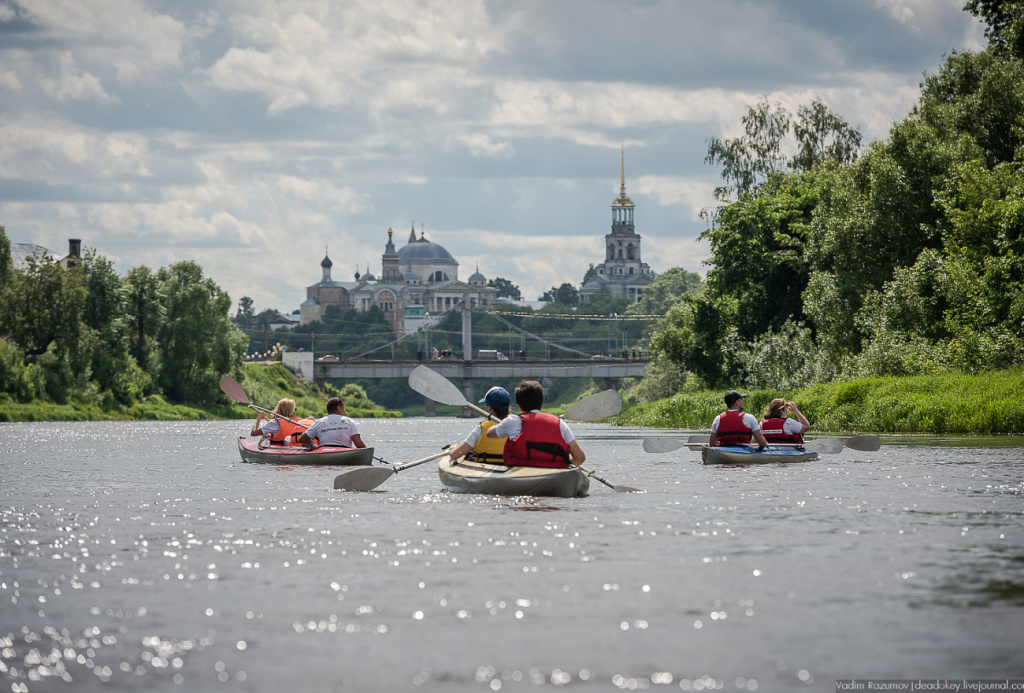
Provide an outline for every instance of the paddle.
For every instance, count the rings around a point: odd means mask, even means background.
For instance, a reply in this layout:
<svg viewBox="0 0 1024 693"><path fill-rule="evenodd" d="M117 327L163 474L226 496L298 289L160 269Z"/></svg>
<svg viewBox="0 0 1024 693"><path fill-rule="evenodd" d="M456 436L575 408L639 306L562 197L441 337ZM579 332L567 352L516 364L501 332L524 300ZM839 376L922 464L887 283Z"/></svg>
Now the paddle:
<svg viewBox="0 0 1024 693"><path fill-rule="evenodd" d="M362 467L340 474L334 479L334 490L357 491L371 491L379 486L399 471L420 465L439 458L447 454L446 450L416 461L392 467Z"/></svg>
<svg viewBox="0 0 1024 693"><path fill-rule="evenodd" d="M412 389L434 401L453 406L465 406L488 418L493 418L484 410L468 401L459 389L446 378L424 366L419 366L410 373L409 384ZM621 399L615 391L609 390L586 397L570 407L561 418L577 421L591 421L609 418L618 414L622 407ZM618 493L640 492L642 490L626 486L616 486L591 471L577 465L580 470Z"/></svg>
<svg viewBox="0 0 1024 693"><path fill-rule="evenodd" d="M824 454L839 454L845 446L860 451L876 451L880 449L881 441L878 436L870 435L862 435L844 439L831 439L827 438L810 440L804 443L804 448ZM698 449L709 442L708 435L695 435L686 440L671 438L649 438L644 440L643 445L645 451L651 453L659 453L670 452L685 447L692 449ZM792 446L796 444L769 444L777 447L784 446Z"/></svg>
<svg viewBox="0 0 1024 693"><path fill-rule="evenodd" d="M646 452L653 453L664 453L674 451L689 445L699 445L706 444L709 439L707 435L691 435L688 440L684 440L675 438L648 438L643 441L643 447Z"/></svg>
<svg viewBox="0 0 1024 693"><path fill-rule="evenodd" d="M237 402L255 410L270 414L277 418L282 419L301 427L308 430L308 425L296 420L282 416L272 411L254 404L250 402L242 386L230 376L224 376L220 382L220 389L227 395Z"/></svg>

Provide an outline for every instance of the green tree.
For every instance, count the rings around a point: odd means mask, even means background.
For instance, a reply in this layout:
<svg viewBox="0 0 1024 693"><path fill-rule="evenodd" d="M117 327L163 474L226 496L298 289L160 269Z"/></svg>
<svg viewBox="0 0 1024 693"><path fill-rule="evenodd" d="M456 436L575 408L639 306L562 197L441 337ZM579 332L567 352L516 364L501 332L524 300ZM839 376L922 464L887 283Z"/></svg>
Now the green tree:
<svg viewBox="0 0 1024 693"><path fill-rule="evenodd" d="M750 339L770 329L779 329L787 320L801 320L803 316L803 294L810 274L804 251L817 199L816 173L791 174L773 173L757 197L748 196L720 209L715 218L713 227L700 236L710 242L712 267L707 275L707 291L710 298L730 297L735 306L735 324L742 339Z"/></svg>
<svg viewBox="0 0 1024 693"><path fill-rule="evenodd" d="M246 338L230 321L231 298L210 279L204 278L202 268L194 262L182 261L158 271L163 318L157 332L161 355L160 387L171 401L200 403L214 401L219 395L218 383L222 376L239 368Z"/></svg>
<svg viewBox="0 0 1024 693"><path fill-rule="evenodd" d="M87 296L80 269L67 270L49 259L33 256L28 259L28 267L23 271L14 272L0 304L0 332L9 337L30 356L40 356L53 346L60 357L76 351L81 334L81 321Z"/></svg>
<svg viewBox="0 0 1024 693"><path fill-rule="evenodd" d="M687 294L696 294L701 288L703 282L697 273L676 267L659 274L650 285L645 288L641 300L628 308L626 312L630 314L651 315L664 315L670 307Z"/></svg>
<svg viewBox="0 0 1024 693"><path fill-rule="evenodd" d="M566 306L576 306L579 302L578 289L570 283L566 282L557 287L553 287L542 295L538 300L550 303L557 303Z"/></svg>
<svg viewBox="0 0 1024 693"><path fill-rule="evenodd" d="M847 123L821 100L815 99L810 106L800 106L793 127L799 150L791 163L792 168L798 171L808 171L821 164L846 165L856 160L860 147L862 137L860 132Z"/></svg>
<svg viewBox="0 0 1024 693"><path fill-rule="evenodd" d="M251 320L255 313L253 299L247 296L243 296L239 301L237 311L234 319L237 324L244 329L250 327Z"/></svg>
<svg viewBox="0 0 1024 693"><path fill-rule="evenodd" d="M798 171L808 171L821 164L843 166L855 160L860 146L861 134L830 109L823 101L816 99L808 106L800 106L795 123L788 112L779 104L772 106L765 98L749 108L742 120L744 136L728 140L710 139L705 163L722 167L721 175L727 184L716 188L715 197L727 202L734 193L737 198L757 193L760 185L774 175L788 168ZM783 142L792 128L795 134L797 153L791 160L783 151Z"/></svg>
<svg viewBox="0 0 1024 693"><path fill-rule="evenodd" d="M91 330L97 339L97 345L92 351L90 362L92 377L102 390L110 390L117 378L127 367L126 360L129 356L125 329L122 280L114 269L111 261L97 254L92 248L83 255L81 266L86 294L82 320L86 327Z"/></svg>
<svg viewBox="0 0 1024 693"><path fill-rule="evenodd" d="M1024 58L1024 3L1019 0L968 0L963 9L980 18L988 25L985 35L998 52L1010 54L1018 58Z"/></svg>
<svg viewBox="0 0 1024 693"><path fill-rule="evenodd" d="M584 275L580 285L582 287L597 276L597 271L593 263L590 263L588 268Z"/></svg>
<svg viewBox="0 0 1024 693"><path fill-rule="evenodd" d="M0 291L1 293L9 281L13 269L12 264L12 256L10 242L6 234L4 227L0 224Z"/></svg>
<svg viewBox="0 0 1024 693"><path fill-rule="evenodd" d="M731 325L729 306L723 301L716 302L703 294L685 296L670 308L664 319L657 325L651 338L651 347L655 357L663 356L684 372L689 372L699 377L707 387L714 388L733 381L739 370L727 345L736 342L735 330Z"/></svg>
<svg viewBox="0 0 1024 693"><path fill-rule="evenodd" d="M705 163L712 165L721 165L721 176L728 184L715 189L715 197L726 202L733 194L740 196L752 194L759 183L771 173L782 170L788 162L781 150L781 143L790 129L790 116L779 103L774 106L765 98L749 108L742 119L744 135L733 139L724 140L710 138Z"/></svg>
<svg viewBox="0 0 1024 693"><path fill-rule="evenodd" d="M487 286L498 289L498 296L508 298L512 300L522 300L522 296L520 288L509 280L501 277L497 277L488 281Z"/></svg>
<svg viewBox="0 0 1024 693"><path fill-rule="evenodd" d="M159 370L159 353L155 337L163 317L163 310L160 299L160 283L154 273L147 266L138 266L130 271L125 278L123 283L126 330L129 353L143 370L155 377Z"/></svg>

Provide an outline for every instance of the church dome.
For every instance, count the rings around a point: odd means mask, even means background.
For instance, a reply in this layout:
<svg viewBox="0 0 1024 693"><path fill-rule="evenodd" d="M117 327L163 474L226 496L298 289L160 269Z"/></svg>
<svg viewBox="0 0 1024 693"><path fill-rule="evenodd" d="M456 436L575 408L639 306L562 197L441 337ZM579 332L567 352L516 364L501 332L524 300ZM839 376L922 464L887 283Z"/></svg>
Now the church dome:
<svg viewBox="0 0 1024 693"><path fill-rule="evenodd" d="M320 264L321 264L321 267L325 268L329 268L333 266L333 263L325 253L325 257Z"/></svg>
<svg viewBox="0 0 1024 693"><path fill-rule="evenodd" d="M470 282L485 282L487 281L485 276L478 270L468 278Z"/></svg>
<svg viewBox="0 0 1024 693"><path fill-rule="evenodd" d="M455 262L454 259L446 249L440 245L421 238L420 239L409 243L397 251L400 261L421 260L438 260Z"/></svg>
<svg viewBox="0 0 1024 693"><path fill-rule="evenodd" d="M377 281L375 277L369 270L361 276L361 280L367 282Z"/></svg>

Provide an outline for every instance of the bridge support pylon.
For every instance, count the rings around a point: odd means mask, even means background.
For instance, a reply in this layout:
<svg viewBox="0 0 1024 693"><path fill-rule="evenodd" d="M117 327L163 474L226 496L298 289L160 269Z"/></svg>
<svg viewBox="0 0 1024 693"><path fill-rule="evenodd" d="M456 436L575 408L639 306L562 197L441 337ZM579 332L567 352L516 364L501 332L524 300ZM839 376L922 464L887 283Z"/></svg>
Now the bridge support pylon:
<svg viewBox="0 0 1024 693"><path fill-rule="evenodd" d="M463 378L461 382L461 388L463 395L468 402L475 402L475 387L474 380L470 378ZM459 415L462 418L473 418L479 415L468 407L463 407Z"/></svg>

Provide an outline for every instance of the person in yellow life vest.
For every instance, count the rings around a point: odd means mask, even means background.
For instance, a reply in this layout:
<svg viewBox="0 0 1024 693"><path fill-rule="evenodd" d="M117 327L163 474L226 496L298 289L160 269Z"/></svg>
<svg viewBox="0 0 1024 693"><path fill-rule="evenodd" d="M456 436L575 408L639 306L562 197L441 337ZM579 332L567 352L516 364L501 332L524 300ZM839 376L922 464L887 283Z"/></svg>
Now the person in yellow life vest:
<svg viewBox="0 0 1024 693"><path fill-rule="evenodd" d="M299 419L295 417L296 406L294 400L285 397L279 401L273 412L274 418L268 418L263 412L259 412L258 417L252 428L250 435L267 437L272 445L286 445L297 444L299 438L313 422L311 419Z"/></svg>
<svg viewBox="0 0 1024 693"><path fill-rule="evenodd" d="M464 441L454 448L449 454L452 460L457 460L473 451L475 461L496 464L503 464L504 446L507 438L503 437L499 438L487 437L486 432L498 423L490 419L486 419L472 429ZM491 388L479 402L485 404L485 410L496 419L503 420L508 416L511 398L507 390L497 386Z"/></svg>

